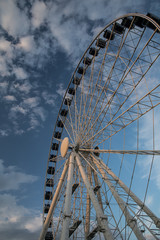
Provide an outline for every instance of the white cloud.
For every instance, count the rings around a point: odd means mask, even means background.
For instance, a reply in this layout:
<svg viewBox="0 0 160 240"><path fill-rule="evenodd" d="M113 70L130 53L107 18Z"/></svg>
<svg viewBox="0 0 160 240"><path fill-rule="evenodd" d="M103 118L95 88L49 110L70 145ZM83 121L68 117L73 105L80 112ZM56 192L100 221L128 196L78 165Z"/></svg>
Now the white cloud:
<svg viewBox="0 0 160 240"><path fill-rule="evenodd" d="M33 109L33 111L35 114L36 115L39 117L41 117L39 118L43 121L45 121L46 117L46 110L45 112L44 108L40 107L36 107L38 108Z"/></svg>
<svg viewBox="0 0 160 240"><path fill-rule="evenodd" d="M37 177L32 175L27 174L20 171L14 166L5 167L4 164L4 163L1 159L0 161L0 191L4 191L15 190L19 189L21 184L32 183L36 181L37 179Z"/></svg>
<svg viewBox="0 0 160 240"><path fill-rule="evenodd" d="M13 69L13 73L15 74L17 79L26 79L28 76L26 72L25 72L23 68L18 67Z"/></svg>
<svg viewBox="0 0 160 240"><path fill-rule="evenodd" d="M4 136L2 137L7 136L9 135L9 130L4 129L0 129L0 136Z"/></svg>
<svg viewBox="0 0 160 240"><path fill-rule="evenodd" d="M26 36L21 38L20 41L20 43L16 46L22 48L24 51L29 52L33 50L34 52L35 44L34 39L32 35L30 36Z"/></svg>
<svg viewBox="0 0 160 240"><path fill-rule="evenodd" d="M41 31L37 32L37 34L34 39L34 35L29 35L29 34L24 37L21 38L19 43L16 46L16 51L17 55L20 54L20 56L23 56L23 62L26 66L40 68L44 68L44 65L46 65L52 54L53 55L55 52L56 48L55 41L49 31L50 30L47 30L43 32Z"/></svg>
<svg viewBox="0 0 160 240"><path fill-rule="evenodd" d="M30 119L29 125L30 123L30 125L28 129L27 128L28 131L32 130L36 128L40 125L40 123L34 114L31 114Z"/></svg>
<svg viewBox="0 0 160 240"><path fill-rule="evenodd" d="M46 91L43 91L42 94L43 99L44 97L45 103L47 103L48 105L55 106L55 100L57 96L54 94L50 94Z"/></svg>
<svg viewBox="0 0 160 240"><path fill-rule="evenodd" d="M77 59L79 59L82 53L90 42L88 41L92 39L88 33L87 28L88 26L86 22L84 21L77 23L75 19L69 18L69 19L65 21L63 20L62 16L64 15L60 14L59 13L59 12L54 11L50 13L49 27L50 26L53 36L57 41L57 43L63 50L66 54L70 56L70 60L71 62L76 61L77 63ZM53 14L56 15L54 19L52 18ZM60 23L63 21L63 24Z"/></svg>
<svg viewBox="0 0 160 240"><path fill-rule="evenodd" d="M40 215L38 216L33 217L35 218L30 219L30 221L29 221L25 224L25 228L31 232L34 232L38 230L42 227L42 216Z"/></svg>
<svg viewBox="0 0 160 240"><path fill-rule="evenodd" d="M66 91L66 89L64 89L64 87L63 83L61 83L57 85L58 89L56 91L59 95L63 97Z"/></svg>
<svg viewBox="0 0 160 240"><path fill-rule="evenodd" d="M9 76L11 75L11 71L10 67L12 63L12 60L14 56L14 49L11 43L8 41L2 36L0 39L0 54L1 52L0 59L0 75L4 77L5 76Z"/></svg>
<svg viewBox="0 0 160 240"><path fill-rule="evenodd" d="M35 211L35 210L30 208L30 209L23 206L19 204L18 199L14 196L10 194L0 194L0 231L1 237L2 239L23 240L31 239L34 240L38 239L42 225L42 217L39 211Z"/></svg>
<svg viewBox="0 0 160 240"><path fill-rule="evenodd" d="M11 0L4 0L0 1L0 21L2 26L9 34L17 37L22 35L29 31L30 23L30 22L27 16L17 7L16 2L15 0L9 1Z"/></svg>
<svg viewBox="0 0 160 240"><path fill-rule="evenodd" d="M48 22L54 38L56 39L59 46L70 56L69 61L75 62L75 60L80 59L81 54L83 53L89 44L93 39L93 33L99 33L95 30L97 27L97 21L101 20L103 25L107 15L107 19L106 24L112 20L118 16L126 12L127 7L132 6L132 2L130 1L127 2L122 0L122 2L118 4L117 0L107 1L102 0L98 1L94 0L88 1L83 0L79 2L71 0L67 2L55 3L53 4L49 11L47 20ZM108 8L111 11L107 11ZM86 20L90 20L90 22ZM100 30L100 26L98 29Z"/></svg>
<svg viewBox="0 0 160 240"><path fill-rule="evenodd" d="M6 58L4 56L0 56L0 74L2 77L5 76L9 76L10 74L8 67L8 64Z"/></svg>
<svg viewBox="0 0 160 240"><path fill-rule="evenodd" d="M10 115L14 117L16 117L16 114L19 113L23 114L24 116L27 112L27 109L25 109L21 106L18 105L14 106L10 109Z"/></svg>
<svg viewBox="0 0 160 240"><path fill-rule="evenodd" d="M21 217L23 213L24 215L28 213L28 210L23 207L22 206L18 209L16 197L9 194L0 194L0 203L1 201L0 210L1 214L0 215L0 220L1 224L6 223L19 221Z"/></svg>
<svg viewBox="0 0 160 240"><path fill-rule="evenodd" d="M23 99L19 105L12 105L11 109L10 107L9 117L12 121L12 123L14 127L14 132L15 134L20 135L27 131L33 130L40 126L42 126L42 122L44 122L45 121L47 116L47 112L44 108L40 106L40 98L38 97L30 97ZM20 121L19 122L19 117L22 120ZM24 128L23 123L25 123L25 127Z"/></svg>
<svg viewBox="0 0 160 240"><path fill-rule="evenodd" d="M44 20L47 16L47 10L46 6L43 2L37 1L33 4L32 9L32 23L34 27L38 27L42 24Z"/></svg>
<svg viewBox="0 0 160 240"><path fill-rule="evenodd" d="M145 203L149 208L153 203L153 197L154 196L148 195L146 199Z"/></svg>
<svg viewBox="0 0 160 240"><path fill-rule="evenodd" d="M18 135L22 135L25 131L23 129L19 129L15 128L15 134Z"/></svg>
<svg viewBox="0 0 160 240"><path fill-rule="evenodd" d="M8 82L0 82L0 92L4 94L7 92L8 84Z"/></svg>
<svg viewBox="0 0 160 240"><path fill-rule="evenodd" d="M24 80L26 81L22 83L16 83L14 84L14 88L12 89L14 92L15 89L19 91L20 92L27 94L29 93L32 88L32 86L28 80Z"/></svg>
<svg viewBox="0 0 160 240"><path fill-rule="evenodd" d="M3 97L6 101L11 102L17 101L16 100L15 96L11 95L7 95Z"/></svg>
<svg viewBox="0 0 160 240"><path fill-rule="evenodd" d="M104 26L99 26L97 27L96 27L92 29L93 37L93 38L97 36L99 32L103 29Z"/></svg>
<svg viewBox="0 0 160 240"><path fill-rule="evenodd" d="M11 43L8 41L3 37L0 39L0 51L8 51L9 48L10 50Z"/></svg>
<svg viewBox="0 0 160 240"><path fill-rule="evenodd" d="M34 108L38 106L40 102L40 99L37 97L32 97L24 99L23 104L29 108Z"/></svg>

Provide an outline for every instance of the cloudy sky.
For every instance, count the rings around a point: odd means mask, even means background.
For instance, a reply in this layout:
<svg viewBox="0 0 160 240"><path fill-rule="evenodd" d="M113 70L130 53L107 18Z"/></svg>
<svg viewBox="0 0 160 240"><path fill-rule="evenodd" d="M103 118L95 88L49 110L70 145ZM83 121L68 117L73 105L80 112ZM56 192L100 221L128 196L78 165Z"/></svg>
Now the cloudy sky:
<svg viewBox="0 0 160 240"><path fill-rule="evenodd" d="M70 79L72 73L83 53L91 41L102 28L112 20L128 12L137 12L144 13L151 12L158 16L160 12L160 4L159 0L81 0L0 0L0 227L0 235L3 240L11 239L13 240L38 239L41 223L41 217L43 201L44 182L48 153L53 129L54 125L64 92ZM148 203L152 203L152 198L150 198Z"/></svg>

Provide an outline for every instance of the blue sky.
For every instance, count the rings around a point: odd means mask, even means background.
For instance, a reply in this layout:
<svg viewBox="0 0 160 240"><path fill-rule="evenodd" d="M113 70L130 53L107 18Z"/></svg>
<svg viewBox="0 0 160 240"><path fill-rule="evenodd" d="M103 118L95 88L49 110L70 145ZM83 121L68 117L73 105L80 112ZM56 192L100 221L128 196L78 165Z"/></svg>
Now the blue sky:
<svg viewBox="0 0 160 240"><path fill-rule="evenodd" d="M158 16L160 11L160 4L159 0L106 0L90 0L86 1L68 0L55 0L57 1L47 0L42 1L34 0L0 0L0 114L0 205L0 235L3 240L10 239L14 240L37 239L41 226L44 184L45 174L50 143L51 138L54 125L64 93L73 71L80 59L82 54L88 46L91 41L102 28L112 20L128 12L137 12L144 13L151 12Z"/></svg>

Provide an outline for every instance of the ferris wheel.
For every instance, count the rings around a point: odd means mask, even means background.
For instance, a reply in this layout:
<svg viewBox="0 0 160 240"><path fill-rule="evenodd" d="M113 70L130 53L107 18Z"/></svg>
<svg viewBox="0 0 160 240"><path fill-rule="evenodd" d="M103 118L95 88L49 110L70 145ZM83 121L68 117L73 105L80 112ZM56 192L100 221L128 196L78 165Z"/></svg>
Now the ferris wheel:
<svg viewBox="0 0 160 240"><path fill-rule="evenodd" d="M160 239L160 219L155 212L151 211L147 203L148 195L156 184L153 177L157 162L160 158L159 136L160 98L160 62L159 58L160 52L160 19L150 13L146 15L135 13L125 15L116 19L106 26L95 38L84 53L72 76L64 96L57 118L51 142L46 173L43 212L43 228L39 240L74 239L155 239Z"/></svg>

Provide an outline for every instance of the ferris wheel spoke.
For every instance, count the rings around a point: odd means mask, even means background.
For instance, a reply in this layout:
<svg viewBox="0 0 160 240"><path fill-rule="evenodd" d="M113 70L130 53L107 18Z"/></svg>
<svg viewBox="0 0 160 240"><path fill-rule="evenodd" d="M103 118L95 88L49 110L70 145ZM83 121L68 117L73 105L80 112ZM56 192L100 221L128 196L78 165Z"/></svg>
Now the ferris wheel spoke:
<svg viewBox="0 0 160 240"><path fill-rule="evenodd" d="M132 59L136 50L138 47L143 35L145 30L143 30L143 31L135 48L134 49L134 50L131 57L128 61L131 62ZM122 78L123 78L128 68L128 64L127 66L123 73ZM100 109L100 113L101 111L103 104L101 104ZM112 84L110 82L106 85L109 86L109 84ZM125 42L123 42L123 45L125 45ZM119 59L120 57L120 55L118 55ZM105 87L106 90L108 87ZM111 53L107 54L107 55L111 55L109 54ZM110 102L109 100L107 104ZM131 29L127 30L129 31ZM116 55L114 55L115 56L116 58ZM127 34L128 35L128 31ZM111 68L112 70L112 67ZM102 111L103 113L103 110Z"/></svg>
<svg viewBox="0 0 160 240"><path fill-rule="evenodd" d="M93 127L97 122L97 120L104 111L104 110L107 106L107 110L106 108L105 113L102 119L102 122L108 110L107 104L108 105L110 105L111 104L114 97L117 91L121 85L124 81L126 77L127 77L130 72L131 74L132 69L137 61L138 61L139 58L142 54L145 48L149 43L150 41L153 37L155 33L155 31L151 36L149 40L148 40L146 44L141 51L134 62L132 64L130 68L125 73L122 77L122 78L117 87L110 100L108 101L100 112L98 116L91 127L92 129ZM155 61L156 61L160 54L158 54L155 58L149 65L145 72L146 73L141 74L140 76L141 76L139 80L136 84L134 82L134 86L133 88L124 101L117 110L113 116L113 117L118 113L119 109L123 106L126 101L143 78L146 74ZM88 134L90 130L90 128L85 136L85 138Z"/></svg>
<svg viewBox="0 0 160 240"><path fill-rule="evenodd" d="M54 137L53 138L53 139L59 142L62 142L62 139Z"/></svg>
<svg viewBox="0 0 160 240"><path fill-rule="evenodd" d="M146 95L141 99L137 101L138 102L132 105L134 106L138 103L140 103L144 106L149 107L154 107L153 104L152 98L153 98L152 92L154 92L159 86L159 85L154 88ZM109 107L107 107L107 111L106 109L105 113L100 122L101 123L100 126L101 127L105 116L106 116L108 109L109 108L112 101L111 99L111 101L109 100L103 109L99 114L95 121L94 122L88 130L88 131L82 140L82 142L84 138L85 139L88 135L90 131L98 121L99 118L103 112L105 108L108 104L109 102ZM133 89L122 104L121 103L118 109L113 115L110 121L112 122L114 118L120 109L124 105L126 101L132 93L136 87L137 87L141 80L139 80L139 81L136 85L135 84ZM142 104L141 101L145 97L149 96L147 97L149 97L150 101L151 104L145 105L147 104ZM155 58L155 59L153 63L152 64L156 61L160 54ZM146 73L147 73L149 69L147 69L147 71L142 76L144 77ZM122 114L119 115L122 116L123 112ZM121 122L121 117L120 120ZM103 129L102 127L101 129ZM99 131L99 128L98 129Z"/></svg>
<svg viewBox="0 0 160 240"><path fill-rule="evenodd" d="M153 235L154 239L159 240L159 239L156 235L156 233L152 230L151 229L149 225L150 225L149 222L145 223L143 218L140 218L139 213L139 209L136 214L131 207L130 209L130 207L128 204L128 208L132 213L134 218L135 217L136 217L142 225L141 227L145 227L151 235L150 237L152 237ZM127 222L122 229L121 229L119 233L115 235L115 238L119 237L120 234L126 229L127 225ZM130 238L131 233L132 233L131 231L130 234L128 237L129 240ZM142 228L141 232L145 231L143 229Z"/></svg>
<svg viewBox="0 0 160 240"><path fill-rule="evenodd" d="M133 220L133 215L132 217L127 209L127 206L125 202L120 197L117 192L114 188L110 181L105 172L101 167L98 161L95 161L95 158L93 158L95 164L99 170L102 175L102 177L107 184L115 199L125 217L126 221L127 221L127 225L132 229L134 233L137 238L137 239L141 239L145 240L145 239L138 227L135 221L135 224Z"/></svg>
<svg viewBox="0 0 160 240"><path fill-rule="evenodd" d="M68 129L65 123L61 117L60 118L66 131L68 135L71 140L71 141L73 145L74 141L72 137L71 138L71 134L70 134ZM72 133L73 133L73 132L72 131Z"/></svg>
<svg viewBox="0 0 160 240"><path fill-rule="evenodd" d="M81 135L80 133L82 128L81 118L81 114L83 118L82 111L82 104L84 97L84 76L82 76L82 80L80 94L80 104L79 109L78 124L78 133L80 136L79 135L79 139Z"/></svg>
<svg viewBox="0 0 160 240"><path fill-rule="evenodd" d="M114 232L114 236L118 237L119 235L123 240L123 238L121 234L125 228L126 228L128 224L127 222L127 225L125 225L124 229L119 230L118 224L119 226L122 217L124 213L122 212L120 217L118 223L116 223L116 227ZM139 216L136 215L140 212L138 210L135 214L135 211L132 210L129 206L128 204L127 207L133 214L133 217L137 217L141 222L142 223L143 223L143 226L146 226L143 222L142 219L139 219ZM151 231L150 232L155 238L155 234ZM116 234L116 229L118 229L118 234ZM112 212L112 216L114 219L114 215ZM110 204L108 204L108 205L111 210L110 205ZM133 230L132 230L130 234L131 234ZM115 190L115 187L114 188ZM147 228L148 230L148 227Z"/></svg>
<svg viewBox="0 0 160 240"><path fill-rule="evenodd" d="M113 150L97 149L81 149L80 147L79 151L86 152L101 153L106 153L121 154L129 154L144 155L160 155L160 150Z"/></svg>
<svg viewBox="0 0 160 240"><path fill-rule="evenodd" d="M79 153L79 154L86 162L91 168L94 172L98 173L98 172L93 164L90 163L84 155L80 152Z"/></svg>
<svg viewBox="0 0 160 240"><path fill-rule="evenodd" d="M122 36L123 43L122 41L119 46L118 52L117 54L113 54L107 53L107 55L114 56L116 59L112 67L111 66L111 71L115 70L115 65L117 61L117 60L120 56L119 54L123 46L124 44L125 46L125 40L127 37L130 30L130 28L129 28L125 36L124 41ZM111 86L110 80L106 87L104 88L103 86L102 91L103 93L103 91L105 92L109 85L110 84ZM105 99L105 97L103 97L102 103L100 107L100 111L99 109L100 113ZM111 73L110 71L109 76L106 82L107 82L110 76L111 74L112 76L112 71ZM94 107L93 113L94 115L92 117L92 119L95 114L95 109ZM126 70L123 72L125 73L127 69L126 67ZM132 55L133 57L134 52Z"/></svg>
<svg viewBox="0 0 160 240"><path fill-rule="evenodd" d="M94 106L94 110L93 108L92 114L91 114L87 124L84 124L85 128L85 130L86 130L92 117L94 117L95 113L94 115L97 106L101 97L101 96L104 91L106 87L106 83L107 83L107 87L109 83L114 69L115 65L120 53L120 51L122 48L126 38L128 34L128 32L123 40L124 35L122 36L119 47L118 51L115 57L115 62L114 60L113 66L112 66L108 76L102 89L99 95L95 105ZM106 52L107 54L107 51Z"/></svg>
<svg viewBox="0 0 160 240"><path fill-rule="evenodd" d="M73 136L74 142L76 142L76 132L75 132L72 118L71 111L69 105L67 105L69 114L69 118L70 119L66 118L68 122L68 123L71 127L72 132Z"/></svg>
<svg viewBox="0 0 160 240"><path fill-rule="evenodd" d="M151 97L155 90L157 91L160 86L160 84L157 85L157 86L150 91L135 103L127 109L117 117L109 122L109 123L100 130L97 132L90 138L85 141L85 144L89 142L91 140L96 137L96 139L98 138L100 133L102 133L108 127L112 125L118 125L118 130L113 133L112 135L118 132L122 129L129 125L133 122L138 119L142 116L147 113L154 108L160 104L160 102L157 103L157 99L154 103L154 106L152 106L146 107L142 112L142 108L140 113L138 110L136 113L136 109L133 108L137 105L139 110L139 105L143 104L143 103L150 94ZM120 120L122 121L126 116L128 119L127 125L125 122L122 125L120 121ZM106 140L110 137L108 133L108 137L104 138L102 142ZM131 117L129 119L129 115L130 113ZM160 94L160 92L157 92L157 94Z"/></svg>
<svg viewBox="0 0 160 240"><path fill-rule="evenodd" d="M106 56L107 49L106 47L106 52L105 52L103 60L101 64L97 79L94 87L93 94L92 92L91 96L88 109L83 122L83 132L85 132L86 128L90 122L92 113L90 111L91 108L92 110L92 103L94 99L96 100L96 104L94 104L95 109L96 107L98 103L99 102L97 102L100 97L98 95L99 95L99 91L100 87L99 89L98 86L98 84L99 86L102 81L102 75L104 64L104 63ZM98 93L96 93L96 90L98 89ZM97 95L97 100L95 97ZM92 86L91 89L92 91ZM93 80L93 77L92 78ZM93 87L93 84L92 85Z"/></svg>
<svg viewBox="0 0 160 240"><path fill-rule="evenodd" d="M99 159L101 158L96 158L92 153L92 156L95 162L96 162L103 167L103 171L105 170L123 189L128 195L129 196L133 199L133 201L137 203L140 208L143 209L143 210L152 220L158 229L159 227L160 229L160 219L145 205L126 185L112 172L110 168L106 166L102 160Z"/></svg>
<svg viewBox="0 0 160 240"><path fill-rule="evenodd" d="M86 108L87 100L89 96L92 91L93 83L93 78L94 68L95 58L93 55L92 62L91 73L89 79L89 84L88 82L87 90L85 89L86 87L84 81L84 77L82 78L81 91L81 95L82 99L80 107L81 107L82 116L80 117L79 115L79 118L80 130L83 131L83 119L86 118ZM83 108L82 106L83 103Z"/></svg>
<svg viewBox="0 0 160 240"><path fill-rule="evenodd" d="M77 105L77 89L75 86L75 92L74 103L74 107L75 117L74 115L75 121L75 126L76 140L75 142L77 142L78 138L78 119L79 115Z"/></svg>
<svg viewBox="0 0 160 240"><path fill-rule="evenodd" d="M142 209L138 209L137 212L133 211L133 209L128 205L129 210L131 211L135 218L136 217L142 225L144 227L148 230L148 233L149 231L151 235L157 240L158 240L158 239L154 232L153 233L153 229L152 231L151 228L145 223L145 219L143 219L139 214L141 213L139 212L143 210Z"/></svg>
<svg viewBox="0 0 160 240"><path fill-rule="evenodd" d="M104 63L106 56L110 41L113 33L113 29L112 29L110 37L107 42L107 46L106 47L105 52L102 63L101 62L99 73L98 71L98 76L96 81L95 84L93 91L92 92L93 82L94 65L96 64L95 59L95 55L93 59L94 59L94 62L92 66L91 74L90 79L92 79L92 84L90 89L90 87L89 85L88 92L89 94L89 90L91 90L91 94L92 93L89 101L89 105L87 113L83 112L86 114L84 114L85 118L84 119L84 123L83 121L83 117L82 120L84 127L85 125L87 115L88 117L89 110L91 107L93 99L97 86L99 79L101 83L102 77L100 79L100 75L102 71L102 67L104 66ZM87 103L88 96L87 94L86 100L84 106L84 111Z"/></svg>

